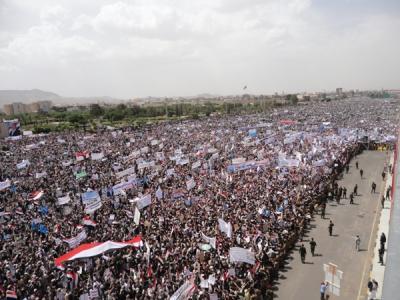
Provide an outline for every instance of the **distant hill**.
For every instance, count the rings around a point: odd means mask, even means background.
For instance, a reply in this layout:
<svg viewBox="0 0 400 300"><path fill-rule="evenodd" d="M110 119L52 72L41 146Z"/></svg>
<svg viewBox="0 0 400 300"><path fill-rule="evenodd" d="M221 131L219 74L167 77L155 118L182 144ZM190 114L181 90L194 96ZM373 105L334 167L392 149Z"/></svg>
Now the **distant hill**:
<svg viewBox="0 0 400 300"><path fill-rule="evenodd" d="M123 100L110 97L106 96L82 97L64 97L59 95L52 92L44 91L37 89L31 90L0 90L0 110L2 107L2 105L11 103L15 102L30 103L37 101L46 100L51 100L53 104L60 105L73 105L82 104L84 105L92 103L119 103Z"/></svg>
<svg viewBox="0 0 400 300"><path fill-rule="evenodd" d="M22 102L24 103L37 101L42 100L55 100L60 99L60 96L54 93L40 90L38 89L34 89L32 90L0 90L0 104L3 104L15 102Z"/></svg>

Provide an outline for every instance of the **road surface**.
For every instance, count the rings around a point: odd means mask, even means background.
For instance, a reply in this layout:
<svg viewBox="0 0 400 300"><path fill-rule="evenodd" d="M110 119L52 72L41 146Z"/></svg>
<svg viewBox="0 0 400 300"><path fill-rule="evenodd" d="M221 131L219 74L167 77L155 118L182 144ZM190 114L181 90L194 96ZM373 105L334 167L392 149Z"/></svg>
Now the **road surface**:
<svg viewBox="0 0 400 300"><path fill-rule="evenodd" d="M330 295L330 300L336 299L357 300L361 289L364 293L368 277L371 255L374 239L371 235L377 219L376 212L380 210L380 193L384 188L384 183L381 176L385 161L389 159L385 152L371 151L365 151L351 162L349 174L344 174L343 179L338 182L339 186L346 186L348 196L357 183L359 196L355 197L355 205L349 205L349 199L342 199L340 205L336 205L336 202L329 202L326 209L326 219L321 219L319 215L315 215L311 225L311 229L303 240L307 250L306 264L302 264L298 250L300 243L299 241L289 258L285 267L280 273L280 278L276 284L274 293L277 299L288 300L308 299L306 300L320 299L319 288L321 283L324 279L323 264L331 262L337 265L339 270L343 271L343 279L341 283L340 297ZM319 255L312 258L308 242L312 236L317 243L316 252ZM358 234L361 239L361 252L356 252L355 247L355 238ZM334 224L333 236L329 236L328 225L331 218ZM359 168L364 170L363 180L360 175L355 166L355 161L359 161ZM376 193L371 195L371 185L373 181L377 184Z"/></svg>

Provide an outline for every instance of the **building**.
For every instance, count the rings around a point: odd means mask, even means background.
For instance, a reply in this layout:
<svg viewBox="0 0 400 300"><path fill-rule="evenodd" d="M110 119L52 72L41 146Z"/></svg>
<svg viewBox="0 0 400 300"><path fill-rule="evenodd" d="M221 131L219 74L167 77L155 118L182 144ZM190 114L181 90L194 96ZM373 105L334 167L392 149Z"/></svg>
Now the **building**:
<svg viewBox="0 0 400 300"><path fill-rule="evenodd" d="M45 113L49 112L52 106L52 102L50 101L37 101L39 102L34 102L28 105L29 107L29 112L45 112Z"/></svg>
<svg viewBox="0 0 400 300"><path fill-rule="evenodd" d="M1 139L7 137L8 137L8 129L5 124L6 123L0 122L0 137Z"/></svg>
<svg viewBox="0 0 400 300"><path fill-rule="evenodd" d="M3 107L3 112L7 115L12 115L13 113L13 108L12 104L5 104Z"/></svg>
<svg viewBox="0 0 400 300"><path fill-rule="evenodd" d="M20 103L18 102L10 104L6 104L3 106L3 110L6 115L14 115L18 114L27 113L49 112L52 106L52 102L50 101L38 101L28 104Z"/></svg>

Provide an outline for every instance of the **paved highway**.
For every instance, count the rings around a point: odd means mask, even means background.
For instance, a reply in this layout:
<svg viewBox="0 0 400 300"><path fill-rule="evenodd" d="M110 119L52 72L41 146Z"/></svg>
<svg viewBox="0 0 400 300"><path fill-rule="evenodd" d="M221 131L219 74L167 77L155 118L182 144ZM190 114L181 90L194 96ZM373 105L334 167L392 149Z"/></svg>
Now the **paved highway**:
<svg viewBox="0 0 400 300"><path fill-rule="evenodd" d="M288 262L277 283L275 293L277 299L287 300L302 299L310 300L320 299L319 288L321 283L324 279L323 264L331 262L337 265L339 269L344 272L341 284L340 297L331 295L329 300L340 299L353 300L358 298L360 289L364 292L367 283L374 237L371 237L374 225L377 220L376 213L380 208L380 193L384 185L381 175L385 161L389 159L385 152L371 151L366 151L351 161L349 174L344 174L343 179L338 182L339 186L346 186L348 196L357 183L359 196L355 197L355 204L349 205L349 199L342 199L340 206L332 202L327 205L326 214L326 219L321 219L319 215L315 215L311 225L311 229L307 234L304 241L307 251L306 264L302 264L298 252L299 242L287 262ZM308 242L312 236L317 242L316 251L319 255L312 258ZM361 236L361 251L357 252L355 248L355 235ZM334 222L333 236L329 236L328 226L330 218ZM355 165L356 160L364 171L363 179L360 178L360 174ZM373 181L377 184L376 193L371 195L371 185Z"/></svg>

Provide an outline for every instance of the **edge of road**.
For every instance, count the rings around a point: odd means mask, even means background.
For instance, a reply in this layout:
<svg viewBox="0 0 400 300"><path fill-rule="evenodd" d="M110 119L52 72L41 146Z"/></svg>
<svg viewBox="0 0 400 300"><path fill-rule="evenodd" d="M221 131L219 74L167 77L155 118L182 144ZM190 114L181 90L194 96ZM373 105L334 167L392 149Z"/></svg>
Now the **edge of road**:
<svg viewBox="0 0 400 300"><path fill-rule="evenodd" d="M385 199L384 203L384 207L380 211L380 217L377 230L375 231L376 237L375 242L375 246L373 252L371 266L371 270L369 276L370 279L375 279L378 283L378 288L375 299L381 299L382 295L384 280L385 268L386 268L385 264L380 265L379 260L380 236L382 232L386 235L388 241L389 234L390 222L391 211L392 205L392 199L387 200ZM385 196L385 192L389 187L392 183L393 178L392 174L388 174L387 180L383 186L380 197ZM391 156L389 163L393 166L394 160L394 155ZM385 262L387 253L385 252L383 260ZM388 242L386 246L387 249Z"/></svg>
<svg viewBox="0 0 400 300"><path fill-rule="evenodd" d="M363 300L368 299L369 293L367 286L368 279L375 279L378 283L378 290L375 299L381 299L382 289L384 279L385 265L379 264L378 257L378 252L380 245L380 235L383 231L388 239L389 232L389 226L391 210L391 200L385 200L383 209L380 208L381 205L380 200L382 196L385 196L385 191L392 183L392 174L387 172L388 175L382 185L379 194L377 205L375 211L375 215L371 232L368 244L368 251L374 250L370 254L364 265L362 277L360 283L357 300ZM387 159L387 165L393 164L394 159L394 155L392 152ZM384 256L384 261L386 261L386 252ZM392 170L395 170L394 166Z"/></svg>
<svg viewBox="0 0 400 300"><path fill-rule="evenodd" d="M394 157L394 170L392 180L392 185L391 206L389 220L390 225L389 232L387 239L386 254L384 262L386 266L384 276L383 286L381 288L382 297L379 299L393 299L393 295L398 294L398 288L400 280L400 274L398 270L400 263L400 259L398 247L400 243L400 208L397 204L400 197L400 192L399 159L398 152L400 140L398 140L396 146Z"/></svg>

